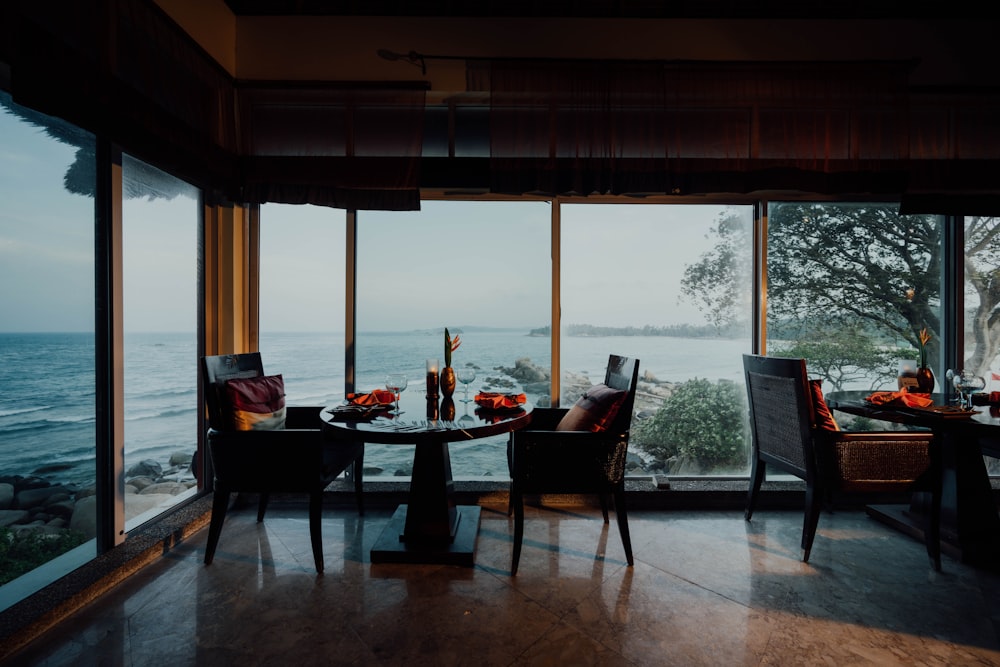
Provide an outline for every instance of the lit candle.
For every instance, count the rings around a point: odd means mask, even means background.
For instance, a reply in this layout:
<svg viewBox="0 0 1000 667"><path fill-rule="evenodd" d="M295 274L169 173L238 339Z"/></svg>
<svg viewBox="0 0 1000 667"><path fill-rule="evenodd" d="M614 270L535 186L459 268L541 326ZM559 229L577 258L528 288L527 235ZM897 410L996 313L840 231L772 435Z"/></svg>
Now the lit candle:
<svg viewBox="0 0 1000 667"><path fill-rule="evenodd" d="M438 377L439 363L437 359L427 359L426 366L427 370L426 379L426 395L436 399L438 395Z"/></svg>

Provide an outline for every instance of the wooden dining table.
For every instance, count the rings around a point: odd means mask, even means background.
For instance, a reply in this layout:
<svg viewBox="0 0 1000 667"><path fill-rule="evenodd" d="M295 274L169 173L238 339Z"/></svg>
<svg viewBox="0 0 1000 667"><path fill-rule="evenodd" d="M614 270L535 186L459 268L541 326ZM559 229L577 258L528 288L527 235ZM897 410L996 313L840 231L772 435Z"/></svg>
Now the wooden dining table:
<svg viewBox="0 0 1000 667"><path fill-rule="evenodd" d="M352 414L340 404L325 407L321 412L324 436L335 440L393 445L415 445L415 451L407 503L399 506L370 551L371 563L432 563L473 566L481 509L474 505L456 506L450 460L449 443L499 435L529 426L533 406L526 402L515 408L496 410L481 408L474 401L466 404L448 397L427 397L421 392L404 392L400 397L400 415L388 409Z"/></svg>
<svg viewBox="0 0 1000 667"><path fill-rule="evenodd" d="M875 405L865 399L872 393L867 391L837 391L824 395L829 408L854 415L926 429L932 432L940 451L942 472L941 529L942 551L963 562L1000 570L1000 518L998 514L997 501L983 458L984 448L992 453L1000 447L1000 409L988 405L975 407L975 413L967 416L952 416L924 409L894 405ZM909 506L871 505L866 509L871 516L922 539L922 504L915 499ZM947 405L951 397L943 394L931 394L935 405Z"/></svg>

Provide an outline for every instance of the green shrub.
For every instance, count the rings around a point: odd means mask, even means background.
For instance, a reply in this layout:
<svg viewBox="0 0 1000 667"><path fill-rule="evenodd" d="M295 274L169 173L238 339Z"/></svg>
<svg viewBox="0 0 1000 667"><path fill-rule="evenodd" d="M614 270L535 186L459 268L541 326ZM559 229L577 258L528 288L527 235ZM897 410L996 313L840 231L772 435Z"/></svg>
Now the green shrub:
<svg viewBox="0 0 1000 667"><path fill-rule="evenodd" d="M743 389L731 380L723 380L713 383L707 379L695 378L677 386L653 417L638 424L631 438L637 447L661 461L676 457L695 461L703 472L741 470L745 468L748 460L747 414Z"/></svg>
<svg viewBox="0 0 1000 667"><path fill-rule="evenodd" d="M64 531L54 535L46 535L36 531L13 531L8 528L0 528L0 585L3 585L85 542L85 536L77 531Z"/></svg>

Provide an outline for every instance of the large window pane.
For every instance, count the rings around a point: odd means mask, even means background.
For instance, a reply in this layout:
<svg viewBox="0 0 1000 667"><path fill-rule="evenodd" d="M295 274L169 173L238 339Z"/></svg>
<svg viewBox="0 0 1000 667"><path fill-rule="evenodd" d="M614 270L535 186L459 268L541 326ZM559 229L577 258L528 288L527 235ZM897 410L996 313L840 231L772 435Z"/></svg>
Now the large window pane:
<svg viewBox="0 0 1000 667"><path fill-rule="evenodd" d="M267 204L260 208L260 347L265 373L283 375L288 405L327 405L342 399L344 390L345 254L346 213L342 210L308 205L302 206Z"/></svg>
<svg viewBox="0 0 1000 667"><path fill-rule="evenodd" d="M964 232L965 243L964 282L964 358L960 366L986 378L986 392L1000 391L1000 304L1000 295L995 287L1000 276L1000 218L994 217L970 216L965 219ZM990 473L994 475L1000 474L1000 459L987 456L984 460Z"/></svg>
<svg viewBox="0 0 1000 667"><path fill-rule="evenodd" d="M644 460L634 472L661 472L673 475L746 474L749 459L741 354L751 350L752 239L752 208L690 205L583 204L562 206L562 279L561 405L571 405L592 384L602 382L609 353L640 359L640 383L629 449Z"/></svg>
<svg viewBox="0 0 1000 667"><path fill-rule="evenodd" d="M795 202L772 204L768 214L768 353L805 358L812 378L822 378L824 391L896 389L900 361L917 362L920 331L926 329L931 338L926 347L927 364L940 381L942 219L936 216L898 215L896 204Z"/></svg>
<svg viewBox="0 0 1000 667"><path fill-rule="evenodd" d="M134 158L123 156L123 288L124 352L125 526L128 530L194 493L197 482L190 466L197 448L198 405L197 401L198 191L188 184Z"/></svg>
<svg viewBox="0 0 1000 667"><path fill-rule="evenodd" d="M0 602L2 609L44 586L96 554L94 486L96 480L95 449L94 240L94 138L86 132L12 104L10 96L0 90L0 321Z"/></svg>
<svg viewBox="0 0 1000 667"><path fill-rule="evenodd" d="M425 393L425 362L429 357L444 361L444 327L463 342L452 358L453 367L473 366L478 374L469 391L485 388L526 391L533 402L549 395L551 346L546 327L550 320L550 234L551 206L548 202L424 201L420 212L358 212L357 385L361 392L383 387L387 372L404 372L410 380L406 392ZM455 477L507 476L505 436L451 444L451 463ZM412 447L371 445L366 448L366 467L379 468L384 476L409 475Z"/></svg>

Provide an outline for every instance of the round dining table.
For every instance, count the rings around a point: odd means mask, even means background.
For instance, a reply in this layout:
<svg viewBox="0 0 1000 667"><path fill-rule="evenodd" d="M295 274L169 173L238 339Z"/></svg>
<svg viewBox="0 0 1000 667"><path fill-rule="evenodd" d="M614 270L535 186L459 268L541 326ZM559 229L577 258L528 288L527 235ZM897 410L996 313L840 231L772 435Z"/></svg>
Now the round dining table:
<svg viewBox="0 0 1000 667"><path fill-rule="evenodd" d="M360 408L346 402L325 407L321 412L324 436L333 440L398 445L416 445L407 503L398 507L370 552L372 563L432 563L473 566L481 509L474 505L456 506L448 443L504 434L528 426L533 408L528 402L511 409L486 409L471 402L466 405L450 397L429 397L420 392L403 392L399 399L400 412L389 406Z"/></svg>
<svg viewBox="0 0 1000 667"><path fill-rule="evenodd" d="M930 394L934 406L925 409L891 404L876 405L866 399L872 392L862 391L837 391L824 395L829 408L851 414L926 429L932 432L940 449L942 478L940 528L943 551L964 562L994 569L1000 568L1000 520L996 499L983 458L984 449L994 452L1000 442L1000 406L976 405L971 413L952 412L951 396L943 394ZM922 540L921 520L917 518L925 509L915 500L909 508L887 505L868 505L868 514Z"/></svg>

